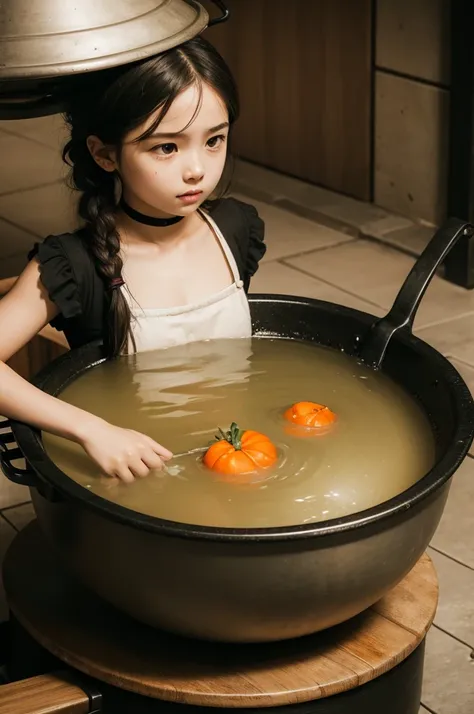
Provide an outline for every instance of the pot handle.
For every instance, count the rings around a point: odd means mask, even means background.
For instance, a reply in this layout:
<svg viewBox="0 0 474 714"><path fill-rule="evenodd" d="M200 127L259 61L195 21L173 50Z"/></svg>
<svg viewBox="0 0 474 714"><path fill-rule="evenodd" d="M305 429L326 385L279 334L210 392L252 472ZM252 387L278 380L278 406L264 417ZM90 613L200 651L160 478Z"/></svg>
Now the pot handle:
<svg viewBox="0 0 474 714"><path fill-rule="evenodd" d="M436 233L413 266L387 315L374 323L361 345L358 353L361 360L376 369L380 368L390 341L396 333L405 332L411 332L419 304L436 271L447 255L461 237L472 238L474 231L474 227L470 224L455 218L450 218Z"/></svg>
<svg viewBox="0 0 474 714"><path fill-rule="evenodd" d="M3 96L0 100L0 120L13 120L38 117L43 116L50 115L61 112L64 109L58 99L51 95L47 94L43 95L33 96L20 100Z"/></svg>
<svg viewBox="0 0 474 714"><path fill-rule="evenodd" d="M28 466L24 469L14 465L12 462L25 457L19 447L9 448L8 444L14 444L15 440L9 420L2 420L0 423L0 466L5 476L11 481L20 485L36 488L38 487L38 479L34 471ZM8 428L8 432L3 430Z"/></svg>
<svg viewBox="0 0 474 714"><path fill-rule="evenodd" d="M221 10L223 14L216 18L210 20L207 27L211 27L217 24L224 22L228 19L230 15L230 11L222 0L211 0L213 3L215 5Z"/></svg>

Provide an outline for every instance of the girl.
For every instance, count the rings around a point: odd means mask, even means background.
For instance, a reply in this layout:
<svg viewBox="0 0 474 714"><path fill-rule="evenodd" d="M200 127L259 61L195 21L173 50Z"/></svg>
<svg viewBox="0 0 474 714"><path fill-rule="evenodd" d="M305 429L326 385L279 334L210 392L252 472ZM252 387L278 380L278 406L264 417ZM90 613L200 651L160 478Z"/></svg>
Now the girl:
<svg viewBox="0 0 474 714"><path fill-rule="evenodd" d="M223 59L207 41L199 37L149 60L82 78L68 101L66 119L72 132L62 156L72 167L72 187L82 192L78 211L85 224L75 233L49 237L31 251L29 264L9 294L0 303L0 413L79 443L105 474L127 481L144 476L153 468L160 468L173 454L145 435L118 427L40 391L12 371L4 363L48 323L63 331L72 349L101 338L109 359L124 353L169 347L201 339L250 337L251 325L246 292L265 250L263 224L253 207L233 199L219 199L227 162L230 131L239 113L235 84Z"/></svg>

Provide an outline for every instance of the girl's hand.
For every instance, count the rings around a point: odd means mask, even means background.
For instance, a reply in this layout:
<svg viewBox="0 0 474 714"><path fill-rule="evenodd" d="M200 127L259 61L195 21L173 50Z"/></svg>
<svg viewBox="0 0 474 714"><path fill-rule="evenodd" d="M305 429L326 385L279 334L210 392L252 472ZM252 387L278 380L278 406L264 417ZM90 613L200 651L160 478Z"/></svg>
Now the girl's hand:
<svg viewBox="0 0 474 714"><path fill-rule="evenodd" d="M132 482L136 478L145 477L151 469L163 469L163 462L168 460L172 457L172 453L146 435L127 429L114 426L102 420L99 424L95 423L94 428L81 438L80 442L85 451L99 466L106 475L116 477L125 482Z"/></svg>

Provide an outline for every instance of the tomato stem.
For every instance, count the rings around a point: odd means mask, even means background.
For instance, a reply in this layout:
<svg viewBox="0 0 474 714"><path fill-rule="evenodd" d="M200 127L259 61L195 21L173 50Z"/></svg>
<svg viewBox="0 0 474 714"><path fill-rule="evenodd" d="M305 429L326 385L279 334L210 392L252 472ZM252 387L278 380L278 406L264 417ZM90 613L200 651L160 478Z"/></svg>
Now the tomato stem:
<svg viewBox="0 0 474 714"><path fill-rule="evenodd" d="M240 429L234 421L231 425L229 430L225 433L219 426L219 433L216 437L217 441L224 440L228 442L237 450L242 450L242 438L244 431Z"/></svg>

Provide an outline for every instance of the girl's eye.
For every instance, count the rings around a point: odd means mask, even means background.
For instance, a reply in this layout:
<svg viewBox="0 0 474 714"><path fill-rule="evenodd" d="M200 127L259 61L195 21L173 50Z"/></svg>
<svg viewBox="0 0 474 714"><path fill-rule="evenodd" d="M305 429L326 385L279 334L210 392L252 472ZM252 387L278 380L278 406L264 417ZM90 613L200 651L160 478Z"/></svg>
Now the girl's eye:
<svg viewBox="0 0 474 714"><path fill-rule="evenodd" d="M166 143L168 144L164 144L154 147L153 151L161 155L166 155L166 156L170 155L176 151L177 151L177 145L173 143Z"/></svg>
<svg viewBox="0 0 474 714"><path fill-rule="evenodd" d="M207 144L211 149L215 149L217 148L225 141L226 137L225 135L220 135L212 137L208 140Z"/></svg>

